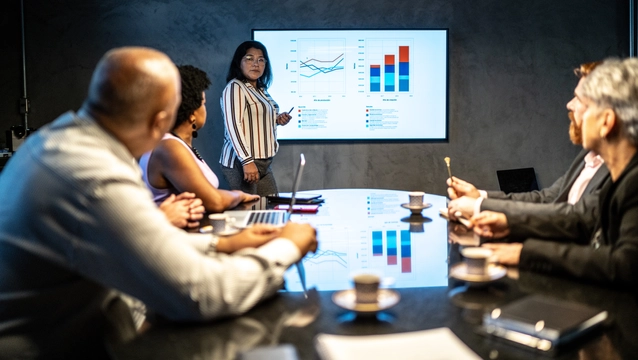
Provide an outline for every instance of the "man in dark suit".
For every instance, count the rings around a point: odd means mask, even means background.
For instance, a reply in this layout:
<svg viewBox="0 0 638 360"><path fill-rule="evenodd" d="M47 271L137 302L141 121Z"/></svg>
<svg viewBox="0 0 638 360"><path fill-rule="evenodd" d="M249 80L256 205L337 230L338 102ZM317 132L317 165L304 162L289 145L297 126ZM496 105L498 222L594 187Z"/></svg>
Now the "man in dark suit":
<svg viewBox="0 0 638 360"><path fill-rule="evenodd" d="M583 150L574 160L565 174L549 187L538 191L506 194L500 191L481 191L468 182L455 178L448 180L448 192L451 199L448 208L451 217L462 216L468 218L481 211L488 210L500 212L506 214L513 234L521 233L527 235L528 231L538 231L532 220L530 223L530 215L549 216L572 211L588 211L591 215L595 216L598 193L604 183L609 178L609 173L601 158L591 151ZM582 137L580 131L582 124L581 114L570 113L570 140L577 145L582 144ZM582 80L601 62L594 62L581 65L575 72ZM571 109L570 105L574 100L567 105ZM590 203L593 207L584 204Z"/></svg>
<svg viewBox="0 0 638 360"><path fill-rule="evenodd" d="M593 227L590 219L577 212L552 218L548 223L538 223L542 227L556 223L574 224L585 223L573 229L585 229L578 237L581 241L572 241L529 238L520 243L483 244L493 250L496 261L506 265L518 265L520 269L572 276L582 279L621 286L626 289L635 291L638 280L638 216L638 189L635 185L638 179L638 59L632 58L623 60L610 59L606 61L577 86L572 110L577 117L580 111L583 127L583 147L602 156L610 173L610 178L600 191L598 208L600 213ZM485 211L471 218L475 233L481 236L497 238L508 234L508 219L502 213Z"/></svg>

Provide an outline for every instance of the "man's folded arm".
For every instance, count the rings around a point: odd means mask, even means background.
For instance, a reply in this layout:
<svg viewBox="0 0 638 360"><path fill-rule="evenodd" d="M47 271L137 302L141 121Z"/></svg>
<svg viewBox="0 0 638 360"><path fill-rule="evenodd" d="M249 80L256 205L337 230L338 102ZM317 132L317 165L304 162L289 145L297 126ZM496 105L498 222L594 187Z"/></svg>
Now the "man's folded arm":
<svg viewBox="0 0 638 360"><path fill-rule="evenodd" d="M204 320L244 313L262 299L273 294L281 287L285 270L302 256L295 244L285 239L276 239L256 249L245 249L232 255L216 253L206 254L212 236L204 234L190 234L172 226L149 198L148 193L134 183L113 182L106 185L91 202L91 207L87 209L96 220L85 225L84 233L92 238L97 248L76 249L76 261L83 274L104 285L115 288L141 300L150 308L173 320ZM91 223L100 223L96 227Z"/></svg>
<svg viewBox="0 0 638 360"><path fill-rule="evenodd" d="M625 286L629 285L635 287L638 283L638 278L634 275L637 266L638 256L638 243L634 241L624 241L613 246L605 245L595 248L590 245L554 242L538 239L528 239L524 243L521 253L519 265L521 269L527 269L543 273L559 275L566 275L595 282Z"/></svg>
<svg viewBox="0 0 638 360"><path fill-rule="evenodd" d="M598 218L599 204L598 192L584 196L575 206L565 203L538 204L504 200L484 199L481 205L481 210L490 210L504 213L507 217L511 237L524 238L532 237L582 243L588 243Z"/></svg>

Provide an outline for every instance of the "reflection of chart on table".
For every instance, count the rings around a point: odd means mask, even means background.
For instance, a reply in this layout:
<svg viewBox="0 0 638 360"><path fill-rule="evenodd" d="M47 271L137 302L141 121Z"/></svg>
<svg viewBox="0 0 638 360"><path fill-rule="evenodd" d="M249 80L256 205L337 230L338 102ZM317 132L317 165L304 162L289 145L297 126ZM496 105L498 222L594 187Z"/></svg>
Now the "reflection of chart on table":
<svg viewBox="0 0 638 360"><path fill-rule="evenodd" d="M398 271L400 267L400 273L412 273L412 245L411 234L409 230L385 230L386 246L385 252L386 256L386 263L388 267L397 266L393 270ZM378 231L372 231L372 240L373 258L382 257L384 256L383 238L385 232L376 230ZM396 239L398 234L400 235L400 240Z"/></svg>
<svg viewBox="0 0 638 360"><path fill-rule="evenodd" d="M344 68L346 59L345 44L345 39L297 39L297 51L299 68L298 87L299 94L336 93L345 93L346 89L345 74Z"/></svg>
<svg viewBox="0 0 638 360"><path fill-rule="evenodd" d="M321 241L318 250L313 254L308 254L303 260L308 284L316 284L320 290L338 289L348 284L349 273L354 269L361 267L361 261L365 257L358 254L367 251L365 246L361 249L359 236L347 227L335 226L333 227L320 227ZM293 283L297 282L296 274L293 274L291 279Z"/></svg>
<svg viewBox="0 0 638 360"><path fill-rule="evenodd" d="M311 254L305 257L304 261L313 264L317 265L326 263L337 264L343 267L343 268L347 268L347 253L343 252L338 252L331 250L318 250L313 254Z"/></svg>
<svg viewBox="0 0 638 360"><path fill-rule="evenodd" d="M381 227L377 224L365 229L336 226L319 228L319 249L316 253L307 255L303 260L306 271L306 281L309 287L316 286L318 290L330 291L347 289L352 286L350 278L353 271L371 269L393 279L395 287L447 286L447 267L444 261L447 249L446 243L429 243L424 240L424 233L412 233L402 224L387 224ZM287 289L293 291L301 291L301 286L296 268L292 268L285 274Z"/></svg>

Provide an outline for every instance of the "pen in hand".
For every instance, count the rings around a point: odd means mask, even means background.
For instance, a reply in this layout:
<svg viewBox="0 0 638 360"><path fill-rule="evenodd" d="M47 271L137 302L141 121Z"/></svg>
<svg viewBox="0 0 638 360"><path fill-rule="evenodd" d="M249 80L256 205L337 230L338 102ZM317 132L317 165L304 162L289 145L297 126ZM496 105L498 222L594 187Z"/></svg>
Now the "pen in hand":
<svg viewBox="0 0 638 360"><path fill-rule="evenodd" d="M446 162L448 174L451 182L452 180L453 182L452 176L450 164L450 159L449 157L445 157L444 160Z"/></svg>
<svg viewBox="0 0 638 360"><path fill-rule="evenodd" d="M281 113L278 115L277 116L276 123L279 125L285 125L289 122L292 117L292 115L290 114L294 108L294 106L287 112ZM290 116L287 118L282 119L282 115L284 115L284 114Z"/></svg>

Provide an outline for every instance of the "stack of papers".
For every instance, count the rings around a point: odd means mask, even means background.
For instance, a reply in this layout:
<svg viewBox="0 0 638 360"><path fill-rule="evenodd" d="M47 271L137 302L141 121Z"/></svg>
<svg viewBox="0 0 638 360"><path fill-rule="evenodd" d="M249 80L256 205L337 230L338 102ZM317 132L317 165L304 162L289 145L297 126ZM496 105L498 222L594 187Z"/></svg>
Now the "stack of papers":
<svg viewBox="0 0 638 360"><path fill-rule="evenodd" d="M316 339L317 350L323 360L342 360L361 359L372 360L403 359L407 360L416 359L465 360L478 360L482 359L466 345L448 328L440 328L431 330L385 335L359 336L348 336L319 334Z"/></svg>

